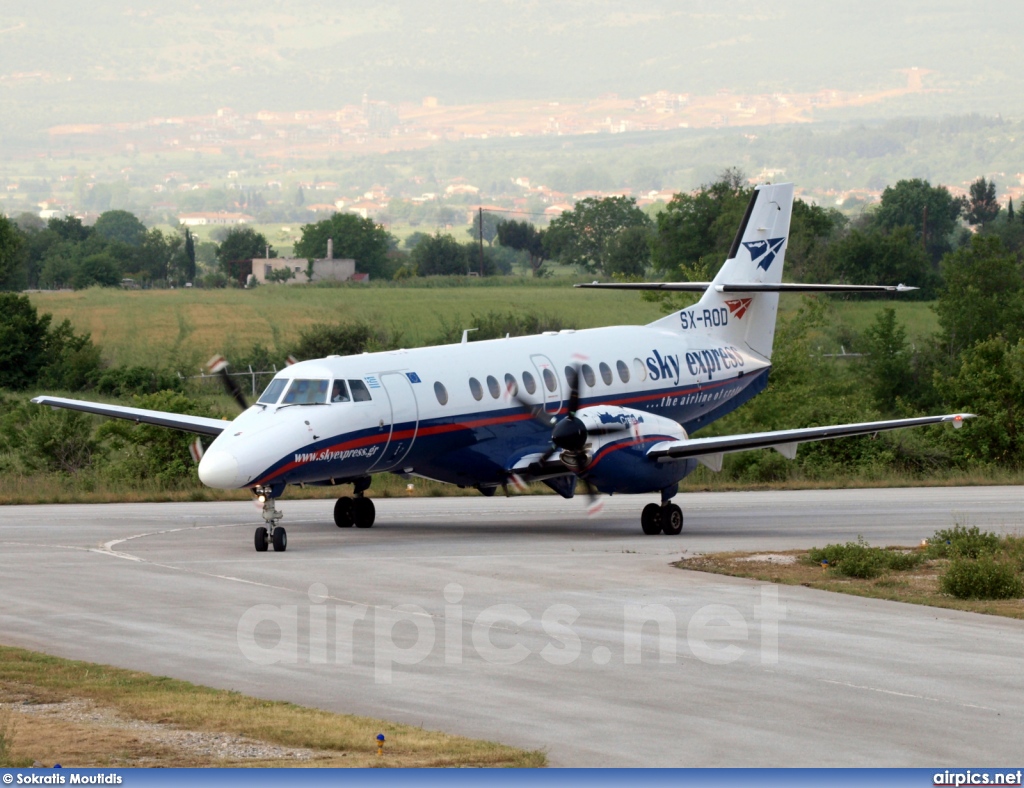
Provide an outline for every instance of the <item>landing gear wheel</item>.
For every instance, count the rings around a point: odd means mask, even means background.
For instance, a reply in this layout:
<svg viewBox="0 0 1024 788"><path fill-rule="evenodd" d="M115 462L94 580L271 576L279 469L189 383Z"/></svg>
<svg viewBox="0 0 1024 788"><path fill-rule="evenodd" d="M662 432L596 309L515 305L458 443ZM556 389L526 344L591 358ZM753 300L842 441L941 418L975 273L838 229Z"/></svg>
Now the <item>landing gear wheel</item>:
<svg viewBox="0 0 1024 788"><path fill-rule="evenodd" d="M334 521L338 528L352 527L354 522L353 512L354 514L353 499L346 497L341 497L336 503L334 509Z"/></svg>
<svg viewBox="0 0 1024 788"><path fill-rule="evenodd" d="M273 547L276 552L284 552L287 547L287 537L285 529L279 526L274 529L272 539Z"/></svg>
<svg viewBox="0 0 1024 788"><path fill-rule="evenodd" d="M374 524L375 516L375 507L371 499L363 497L358 497L352 501L352 513L355 526L359 528L369 528Z"/></svg>
<svg viewBox="0 0 1024 788"><path fill-rule="evenodd" d="M268 536L268 528L261 526L256 529L254 538L255 550L259 552L264 552L268 550L269 539Z"/></svg>
<svg viewBox="0 0 1024 788"><path fill-rule="evenodd" d="M646 505L642 512L641 523L643 533L647 535L656 535L660 533L662 529L662 508L656 504L653 503Z"/></svg>
<svg viewBox="0 0 1024 788"><path fill-rule="evenodd" d="M677 535L682 532L684 519L683 514L679 506L675 504L668 504L664 507L662 519L662 531L667 535Z"/></svg>

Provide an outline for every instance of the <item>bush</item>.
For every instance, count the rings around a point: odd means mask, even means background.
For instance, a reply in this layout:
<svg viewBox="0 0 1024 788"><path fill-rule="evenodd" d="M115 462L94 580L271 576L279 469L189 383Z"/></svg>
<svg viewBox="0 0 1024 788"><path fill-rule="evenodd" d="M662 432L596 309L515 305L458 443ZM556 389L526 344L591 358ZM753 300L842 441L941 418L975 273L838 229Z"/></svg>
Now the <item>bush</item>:
<svg viewBox="0 0 1024 788"><path fill-rule="evenodd" d="M814 563L828 562L830 570L843 576L867 579L876 577L884 571L900 571L912 568L921 562L923 555L917 552L910 553L871 546L860 536L857 541L844 544L831 544L822 549L814 548L808 552L808 559Z"/></svg>
<svg viewBox="0 0 1024 788"><path fill-rule="evenodd" d="M299 341L292 352L300 360L305 360L325 357L329 355L353 355L368 351L390 350L398 347L402 336L397 332L389 332L366 323L357 322L349 324L316 324L301 332Z"/></svg>
<svg viewBox="0 0 1024 788"><path fill-rule="evenodd" d="M98 377L97 390L101 393L117 397L151 394L161 391L180 391L183 387L183 381L177 375L143 366L122 366L106 370Z"/></svg>
<svg viewBox="0 0 1024 788"><path fill-rule="evenodd" d="M91 419L78 412L45 408L35 408L22 430L20 453L23 465L30 470L43 470L73 474L91 465L100 447L94 438Z"/></svg>
<svg viewBox="0 0 1024 788"><path fill-rule="evenodd" d="M943 558L941 557L976 559L984 555L991 555L999 549L1000 536L990 532L981 532L977 526L972 526L968 528L958 524L952 529L937 530L929 542L928 552L930 557Z"/></svg>
<svg viewBox="0 0 1024 788"><path fill-rule="evenodd" d="M989 600L1018 598L1024 595L1024 584L1011 563L997 560L989 555L984 555L979 558L954 557L939 582L941 591L961 599L978 599Z"/></svg>
<svg viewBox="0 0 1024 788"><path fill-rule="evenodd" d="M118 455L108 468L111 478L133 482L151 478L166 488L177 488L198 482L195 465L188 449L196 437L188 433L147 424L136 424L121 420L112 420L102 424L97 433L98 439L109 439L111 451ZM134 407L193 415L212 416L209 407L178 392L162 391L157 393L135 398Z"/></svg>

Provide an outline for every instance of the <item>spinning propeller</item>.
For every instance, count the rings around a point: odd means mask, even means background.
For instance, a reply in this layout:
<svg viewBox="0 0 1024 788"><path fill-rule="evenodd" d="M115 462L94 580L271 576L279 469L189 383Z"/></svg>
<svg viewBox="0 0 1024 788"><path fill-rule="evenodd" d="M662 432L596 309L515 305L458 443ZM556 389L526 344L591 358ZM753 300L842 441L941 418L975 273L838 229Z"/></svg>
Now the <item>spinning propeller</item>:
<svg viewBox="0 0 1024 788"><path fill-rule="evenodd" d="M242 411L248 410L249 405L238 383L232 378L228 372L228 360L222 355L216 355L206 364L206 370L210 375L217 374L221 376L222 382L227 392L235 401L239 406Z"/></svg>
<svg viewBox="0 0 1024 788"><path fill-rule="evenodd" d="M568 380L570 391L566 407L567 413L563 418L557 419L544 411L543 406L527 402L512 386L509 392L515 401L537 421L551 428L550 447L535 463L541 467L555 454L560 452L559 459L563 465L584 483L588 498L588 507L593 514L597 511L598 491L584 475L591 459L586 450L590 436L609 434L629 429L628 425L621 422L590 428L577 416L580 398L579 393L582 365L578 362Z"/></svg>

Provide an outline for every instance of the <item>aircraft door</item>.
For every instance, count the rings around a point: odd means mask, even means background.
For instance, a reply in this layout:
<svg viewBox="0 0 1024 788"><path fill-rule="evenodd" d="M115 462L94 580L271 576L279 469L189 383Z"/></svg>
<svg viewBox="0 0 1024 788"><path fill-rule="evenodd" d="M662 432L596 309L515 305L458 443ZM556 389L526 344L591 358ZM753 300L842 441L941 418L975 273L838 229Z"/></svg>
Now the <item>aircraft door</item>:
<svg viewBox="0 0 1024 788"><path fill-rule="evenodd" d="M389 402L390 408L390 423L384 426L391 431L380 459L369 469L374 472L392 469L401 464L414 443L418 430L418 407L412 383L404 373L384 373L379 376L379 380Z"/></svg>
<svg viewBox="0 0 1024 788"><path fill-rule="evenodd" d="M546 413L557 414L561 408L562 402L561 383L554 364L544 355L537 354L530 356L538 375L536 394L531 395L542 401Z"/></svg>

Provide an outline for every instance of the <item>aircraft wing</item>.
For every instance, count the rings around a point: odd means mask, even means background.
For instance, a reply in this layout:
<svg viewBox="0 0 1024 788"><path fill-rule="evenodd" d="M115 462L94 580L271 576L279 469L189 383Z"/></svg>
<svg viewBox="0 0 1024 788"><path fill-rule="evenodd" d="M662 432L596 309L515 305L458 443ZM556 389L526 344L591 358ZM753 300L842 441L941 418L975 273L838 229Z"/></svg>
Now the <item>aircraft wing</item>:
<svg viewBox="0 0 1024 788"><path fill-rule="evenodd" d="M217 436L231 424L227 421L208 417L187 415L158 411L48 396L40 396L33 399L33 403L67 409L165 427L210 436Z"/></svg>
<svg viewBox="0 0 1024 788"><path fill-rule="evenodd" d="M717 292L740 292L745 293L768 292L790 293L895 292L901 293L917 290L917 287L902 285L853 285L831 284L775 283L727 283L715 284L711 282L665 282L661 283L641 282L622 282L602 283L594 282L573 285L578 288L671 291L704 292L711 286Z"/></svg>
<svg viewBox="0 0 1024 788"><path fill-rule="evenodd" d="M973 418L974 414L962 413L945 415L787 430L693 439L684 441L668 441L655 444L647 453L648 457L664 462L686 458L696 458L713 470L720 470L723 454L755 449L774 448L789 459L795 459L797 447L801 443L860 435L872 434L883 431L949 422L959 429L964 419Z"/></svg>

